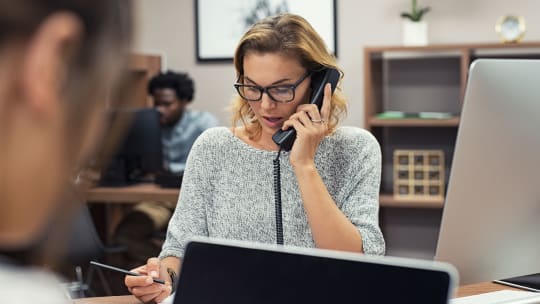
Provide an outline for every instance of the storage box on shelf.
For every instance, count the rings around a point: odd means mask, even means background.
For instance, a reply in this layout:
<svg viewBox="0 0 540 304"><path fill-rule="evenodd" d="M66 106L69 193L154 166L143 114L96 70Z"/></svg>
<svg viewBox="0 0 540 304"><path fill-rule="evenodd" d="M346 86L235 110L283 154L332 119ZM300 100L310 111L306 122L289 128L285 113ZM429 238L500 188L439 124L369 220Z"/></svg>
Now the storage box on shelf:
<svg viewBox="0 0 540 304"><path fill-rule="evenodd" d="M397 200L410 200L412 199L420 201L439 200L444 199L444 191L445 187L444 180L444 152L441 150L394 150L394 157L393 173L394 183L394 198Z"/></svg>

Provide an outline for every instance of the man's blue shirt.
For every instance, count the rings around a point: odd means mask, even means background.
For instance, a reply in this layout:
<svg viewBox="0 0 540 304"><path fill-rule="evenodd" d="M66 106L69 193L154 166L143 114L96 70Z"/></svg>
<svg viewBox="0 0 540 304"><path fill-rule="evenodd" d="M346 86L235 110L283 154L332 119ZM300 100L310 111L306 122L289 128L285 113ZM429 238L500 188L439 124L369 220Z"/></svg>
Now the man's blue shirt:
<svg viewBox="0 0 540 304"><path fill-rule="evenodd" d="M186 161L190 150L194 142L201 133L207 129L218 125L218 121L215 116L208 112L199 111L186 109L180 119L174 126L162 128L162 139L163 159L165 168L172 172L180 172L184 170Z"/></svg>

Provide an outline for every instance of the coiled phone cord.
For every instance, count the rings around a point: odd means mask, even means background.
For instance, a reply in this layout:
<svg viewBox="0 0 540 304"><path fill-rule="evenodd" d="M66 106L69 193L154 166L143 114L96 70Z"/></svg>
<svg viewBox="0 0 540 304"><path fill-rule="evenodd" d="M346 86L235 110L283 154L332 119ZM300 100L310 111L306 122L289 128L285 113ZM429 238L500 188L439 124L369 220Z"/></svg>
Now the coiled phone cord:
<svg viewBox="0 0 540 304"><path fill-rule="evenodd" d="M280 170L280 154L282 149L280 148L278 152L277 157L273 160L274 176L274 185L275 207L276 233L276 240L277 244L282 245L284 244L283 239L283 234L282 211L281 191Z"/></svg>

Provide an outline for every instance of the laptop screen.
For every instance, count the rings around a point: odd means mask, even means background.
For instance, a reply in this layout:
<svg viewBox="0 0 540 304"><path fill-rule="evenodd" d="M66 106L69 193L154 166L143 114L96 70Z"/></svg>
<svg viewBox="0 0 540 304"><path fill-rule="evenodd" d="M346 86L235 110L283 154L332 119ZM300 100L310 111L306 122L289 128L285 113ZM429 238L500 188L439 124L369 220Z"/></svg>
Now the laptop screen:
<svg viewBox="0 0 540 304"><path fill-rule="evenodd" d="M332 251L255 245L224 241L199 241L190 242L186 250L174 303L180 304L199 303L233 303L237 304L258 303L348 303L352 301L359 303L447 303L455 275L448 265L432 262L382 257L372 258L357 254L340 253Z"/></svg>

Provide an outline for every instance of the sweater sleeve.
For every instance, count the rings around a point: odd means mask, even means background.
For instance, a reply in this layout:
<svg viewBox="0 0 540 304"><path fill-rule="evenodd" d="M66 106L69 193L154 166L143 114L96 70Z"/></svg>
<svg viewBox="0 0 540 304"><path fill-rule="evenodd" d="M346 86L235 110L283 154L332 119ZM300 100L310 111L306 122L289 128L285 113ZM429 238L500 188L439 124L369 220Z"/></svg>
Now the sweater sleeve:
<svg viewBox="0 0 540 304"><path fill-rule="evenodd" d="M355 129L359 131L352 138L353 142L349 143L352 152L349 170L351 174L351 181L350 189L341 207L342 211L357 228L362 236L363 246L364 253L372 255L383 255L385 252L385 242L378 223L379 213L379 197L381 174L381 154L380 147L374 136L362 129Z"/></svg>
<svg viewBox="0 0 540 304"><path fill-rule="evenodd" d="M166 239L164 243L159 257L164 258L170 256L182 258L184 253L185 248L190 239L196 236L208 236L208 230L206 220L206 207L211 198L212 188L211 178L210 178L214 161L208 145L212 143L209 134L210 129L199 136L194 144L188 157L178 201L174 212L168 227Z"/></svg>

